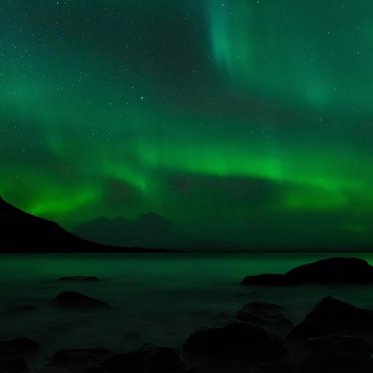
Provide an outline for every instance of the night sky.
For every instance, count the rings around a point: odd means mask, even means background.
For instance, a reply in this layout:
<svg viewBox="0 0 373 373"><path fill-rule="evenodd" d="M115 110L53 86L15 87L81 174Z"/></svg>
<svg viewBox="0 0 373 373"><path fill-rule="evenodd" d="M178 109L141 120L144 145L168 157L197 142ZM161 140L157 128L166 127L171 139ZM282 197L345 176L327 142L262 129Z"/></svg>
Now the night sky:
<svg viewBox="0 0 373 373"><path fill-rule="evenodd" d="M85 237L107 243L136 246L234 250L239 249L354 250L373 248L373 7L372 0L6 0L0 1L0 194L14 205L36 215L48 218Z"/></svg>

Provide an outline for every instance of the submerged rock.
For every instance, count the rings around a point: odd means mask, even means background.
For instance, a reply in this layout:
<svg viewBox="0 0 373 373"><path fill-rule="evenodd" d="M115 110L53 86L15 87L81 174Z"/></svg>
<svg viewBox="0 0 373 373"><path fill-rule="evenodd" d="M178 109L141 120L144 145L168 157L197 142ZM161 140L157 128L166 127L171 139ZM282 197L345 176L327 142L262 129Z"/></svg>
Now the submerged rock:
<svg viewBox="0 0 373 373"><path fill-rule="evenodd" d="M305 320L295 327L291 332L289 336L291 338L307 338L320 336L330 334L346 334L363 333L367 331L373 332L373 312L368 310L358 308L346 303L331 297L325 297L316 306L311 313L306 316Z"/></svg>
<svg viewBox="0 0 373 373"><path fill-rule="evenodd" d="M287 349L282 339L264 328L251 324L240 322L234 322L224 326L196 332L189 337L183 346L185 352L202 358L228 360L239 360L252 362L261 361L271 361L276 360L287 355Z"/></svg>
<svg viewBox="0 0 373 373"><path fill-rule="evenodd" d="M67 281L76 282L92 282L99 281L99 279L95 276L63 276L58 279L58 281L64 281L69 282Z"/></svg>
<svg viewBox="0 0 373 373"><path fill-rule="evenodd" d="M145 345L140 349L129 353L125 353L114 355L103 363L103 367L107 370L108 373L120 373L124 372L129 373L182 373L184 369L182 361L174 349L152 345Z"/></svg>
<svg viewBox="0 0 373 373"><path fill-rule="evenodd" d="M313 263L303 265L289 271L286 275L289 278L295 281L331 283L373 283L373 267L369 265L367 261L359 258L347 258L340 257L336 258L331 258L317 261Z"/></svg>
<svg viewBox="0 0 373 373"><path fill-rule="evenodd" d="M53 299L52 304L55 306L63 308L110 308L111 306L107 303L85 295L78 292L68 291L64 291L59 294Z"/></svg>
<svg viewBox="0 0 373 373"><path fill-rule="evenodd" d="M242 280L241 284L244 285L270 286L295 286L300 284L299 281L288 276L283 274L262 274L260 275L247 276Z"/></svg>

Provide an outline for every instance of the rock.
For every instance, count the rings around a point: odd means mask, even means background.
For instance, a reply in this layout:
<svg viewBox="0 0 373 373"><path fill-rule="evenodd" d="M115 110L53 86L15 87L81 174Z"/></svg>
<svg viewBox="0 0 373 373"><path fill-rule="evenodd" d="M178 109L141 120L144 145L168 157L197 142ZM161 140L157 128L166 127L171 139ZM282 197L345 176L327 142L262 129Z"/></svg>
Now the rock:
<svg viewBox="0 0 373 373"><path fill-rule="evenodd" d="M221 312L214 315L213 314L212 321L218 323L222 322L225 322L230 319L230 317L227 313L223 312Z"/></svg>
<svg viewBox="0 0 373 373"><path fill-rule="evenodd" d="M264 315L256 314L258 313L243 310L239 310L236 315L236 320L252 323L256 325L264 326L274 330L279 330L283 329L286 330L290 330L293 326L292 322L284 317L282 314Z"/></svg>
<svg viewBox="0 0 373 373"><path fill-rule="evenodd" d="M13 350L22 355L33 353L39 350L39 346L37 342L36 343L33 339L27 338L16 338L11 340L5 341L0 341L0 350L4 349L8 349Z"/></svg>
<svg viewBox="0 0 373 373"><path fill-rule="evenodd" d="M241 284L244 285L267 286L295 286L301 283L295 279L294 279L282 274L263 274L261 275L247 276L242 280Z"/></svg>
<svg viewBox="0 0 373 373"><path fill-rule="evenodd" d="M145 345L140 349L132 352L115 355L110 358L103 363L103 367L107 369L108 373L120 373L124 372L129 373L182 373L184 369L183 364L180 358L177 354L174 349L152 345Z"/></svg>
<svg viewBox="0 0 373 373"><path fill-rule="evenodd" d="M70 373L72 372L64 368L57 366L51 365L47 365L39 370L38 373Z"/></svg>
<svg viewBox="0 0 373 373"><path fill-rule="evenodd" d="M369 357L363 357L355 355L346 354L345 352L328 351L303 358L295 367L295 373L365 373L369 373L373 372L373 360Z"/></svg>
<svg viewBox="0 0 373 373"><path fill-rule="evenodd" d="M251 302L243 306L241 310L237 312L236 317L237 320L245 322L249 322L258 325L267 327L272 330L279 332L289 331L293 327L292 322L283 316L281 312L282 311L282 307L276 304L263 302Z"/></svg>
<svg viewBox="0 0 373 373"><path fill-rule="evenodd" d="M357 308L349 304L331 297L326 297L321 300L319 304L315 307L313 311L306 316L305 320L294 328L289 335L290 338L308 338L331 334L354 334L360 332L373 331L373 312L368 310Z"/></svg>
<svg viewBox="0 0 373 373"><path fill-rule="evenodd" d="M63 276L58 279L58 281L83 282L92 282L99 281L99 279L95 276Z"/></svg>
<svg viewBox="0 0 373 373"><path fill-rule="evenodd" d="M96 366L95 367L91 367L85 370L84 373L108 373L108 372L104 367Z"/></svg>
<svg viewBox="0 0 373 373"><path fill-rule="evenodd" d="M359 258L347 258L339 257L337 258L331 258L318 261L297 267L284 274L266 274L250 276L245 277L241 283L244 285L271 286L293 286L298 285L302 282L338 283L373 283L373 266L370 266L367 261Z"/></svg>
<svg viewBox="0 0 373 373"><path fill-rule="evenodd" d="M20 373L29 372L29 368L27 364L23 358L15 351L10 349L4 348L0 348L0 372L3 373Z"/></svg>
<svg viewBox="0 0 373 373"><path fill-rule="evenodd" d="M111 355L111 351L104 349L69 349L58 351L52 358L52 362L53 364L70 370L74 372L77 371L82 371L86 369L100 365L103 361Z"/></svg>
<svg viewBox="0 0 373 373"><path fill-rule="evenodd" d="M111 306L107 303L85 295L78 292L69 291L65 291L60 293L53 299L52 304L55 306L63 308L110 308Z"/></svg>
<svg viewBox="0 0 373 373"><path fill-rule="evenodd" d="M291 270L287 273L287 277L288 277L295 281L331 283L373 283L373 267L369 265L367 261L357 258L345 258L342 257L338 258L331 258L318 261L295 268Z"/></svg>
<svg viewBox="0 0 373 373"><path fill-rule="evenodd" d="M371 345L366 341L362 338L358 337L347 336L337 335L330 335L321 337L311 338L305 341L305 347L315 352L330 351L334 351L345 352L351 354L355 354L368 357L373 353L373 349Z"/></svg>
<svg viewBox="0 0 373 373"><path fill-rule="evenodd" d="M254 325L241 322L233 322L223 326L199 331L191 335L184 344L184 351L189 354L212 359L252 361L272 361L278 359L287 355L287 349L282 339L264 328Z"/></svg>
<svg viewBox="0 0 373 373"><path fill-rule="evenodd" d="M193 367L183 372L186 373L252 373L252 369L251 369L250 365L240 364L232 364L234 363L225 364L219 363L218 365L212 364L208 366L202 367Z"/></svg>
<svg viewBox="0 0 373 373"><path fill-rule="evenodd" d="M206 366L202 367L198 366L199 367L193 367L183 372L186 373L252 373L253 371L252 369L253 367L247 364L235 364L232 362L226 363L228 364L222 364L220 361L219 364L213 364Z"/></svg>
<svg viewBox="0 0 373 373"><path fill-rule="evenodd" d="M290 365L286 364L266 364L268 365L263 365L258 368L258 369L253 372L255 373L294 373L294 367Z"/></svg>

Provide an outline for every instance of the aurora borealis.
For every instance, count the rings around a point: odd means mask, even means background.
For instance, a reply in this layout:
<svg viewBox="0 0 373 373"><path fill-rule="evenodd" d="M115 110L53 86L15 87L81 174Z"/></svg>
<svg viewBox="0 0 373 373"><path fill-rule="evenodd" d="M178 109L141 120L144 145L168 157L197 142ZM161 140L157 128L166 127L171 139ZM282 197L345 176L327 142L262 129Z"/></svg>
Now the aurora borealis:
<svg viewBox="0 0 373 373"><path fill-rule="evenodd" d="M373 248L373 7L370 0L337 1L251 0L2 0L0 8L0 194L17 206L36 215L48 218L89 238L112 244L199 249L316 249L355 250Z"/></svg>

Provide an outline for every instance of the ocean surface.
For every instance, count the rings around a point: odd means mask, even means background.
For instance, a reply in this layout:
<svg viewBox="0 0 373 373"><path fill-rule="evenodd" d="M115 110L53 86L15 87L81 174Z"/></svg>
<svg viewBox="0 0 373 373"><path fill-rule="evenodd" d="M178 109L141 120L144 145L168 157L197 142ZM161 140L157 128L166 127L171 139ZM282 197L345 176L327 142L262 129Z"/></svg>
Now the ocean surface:
<svg viewBox="0 0 373 373"><path fill-rule="evenodd" d="M338 256L335 254L177 254L66 254L0 255L0 340L22 336L32 337L41 344L45 357L62 348L80 348L102 347L120 351L132 350L145 343L150 343L180 347L187 337L196 330L216 324L226 317L232 317L241 306L250 301L259 300L278 303L284 306L285 315L296 323L325 295L331 295L359 306L373 309L373 286L305 286L285 288L243 287L240 282L245 275L264 273L283 273L296 266L322 258ZM51 300L62 290L75 290L110 303L114 307L108 310L86 311L72 311L58 310L50 305ZM93 275L100 278L100 282L76 283L58 282L57 278L68 275ZM6 310L27 305L39 306L38 310L18 315L7 315ZM373 265L373 254L343 254L342 256L352 256L365 258Z"/></svg>

